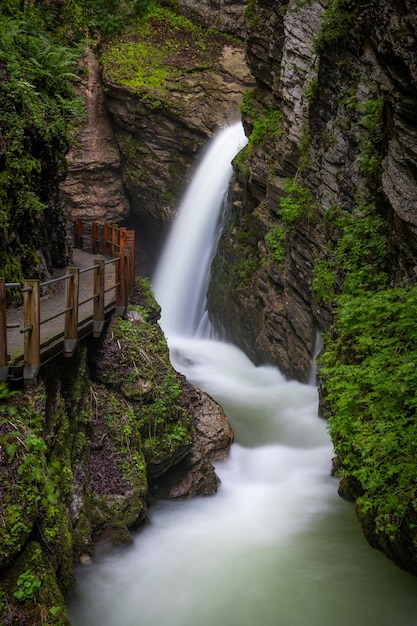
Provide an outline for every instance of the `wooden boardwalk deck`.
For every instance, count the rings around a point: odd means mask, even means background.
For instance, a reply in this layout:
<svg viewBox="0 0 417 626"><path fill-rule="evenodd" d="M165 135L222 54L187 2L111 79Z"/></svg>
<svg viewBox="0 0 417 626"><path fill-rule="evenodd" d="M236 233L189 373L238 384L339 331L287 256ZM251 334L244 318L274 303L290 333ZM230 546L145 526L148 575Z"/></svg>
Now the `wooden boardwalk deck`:
<svg viewBox="0 0 417 626"><path fill-rule="evenodd" d="M24 298L23 307L5 307L5 295L0 293L0 381L25 381L34 379L42 365L61 353L68 357L72 356L78 341L90 334L99 337L106 322L114 312L121 314L124 310L134 281L134 269L132 265L134 256L134 248L128 247L122 253L116 252L110 257L75 248L73 252L73 262L72 267L61 270L54 278L44 283L37 281L30 281L21 288ZM121 250L117 240L112 236L114 249Z"/></svg>

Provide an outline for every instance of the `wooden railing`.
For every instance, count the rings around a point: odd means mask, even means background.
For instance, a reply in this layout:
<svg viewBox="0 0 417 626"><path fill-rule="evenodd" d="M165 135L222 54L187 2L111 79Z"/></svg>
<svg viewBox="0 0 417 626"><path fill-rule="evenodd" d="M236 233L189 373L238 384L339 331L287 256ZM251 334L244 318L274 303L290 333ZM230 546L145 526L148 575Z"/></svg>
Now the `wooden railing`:
<svg viewBox="0 0 417 626"><path fill-rule="evenodd" d="M72 356L79 340L89 334L100 338L105 323L113 313L122 315L125 311L135 278L135 232L107 223L102 225L97 222L86 223L79 220L75 225L75 247L102 257L93 259L89 267L66 267L64 275L42 282L37 279L26 280L22 283L6 283L5 279L0 277L0 381L21 379L27 381L35 379L41 365L57 355ZM6 306L8 289L18 290L22 295L24 307L12 308ZM41 294L52 289L62 292L60 297L49 296L43 299Z"/></svg>

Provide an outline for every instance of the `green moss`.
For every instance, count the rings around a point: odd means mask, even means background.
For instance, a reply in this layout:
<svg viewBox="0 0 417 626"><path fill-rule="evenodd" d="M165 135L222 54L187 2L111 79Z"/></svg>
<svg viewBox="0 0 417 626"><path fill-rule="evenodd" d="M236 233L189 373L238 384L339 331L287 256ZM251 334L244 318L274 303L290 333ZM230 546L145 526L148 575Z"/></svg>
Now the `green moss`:
<svg viewBox="0 0 417 626"><path fill-rule="evenodd" d="M259 19L259 15L257 14L255 6L256 4L256 0L249 0L249 1L246 6L244 14L245 19L249 24L250 27L253 28L255 27Z"/></svg>
<svg viewBox="0 0 417 626"><path fill-rule="evenodd" d="M325 11L320 35L315 39L315 52L323 52L326 46L332 45L338 41L343 41L352 36L352 26L357 17L358 4L357 0L332 0L331 4Z"/></svg>
<svg viewBox="0 0 417 626"><path fill-rule="evenodd" d="M9 405L3 411L3 419L1 425L1 441L6 450L8 458L8 466L3 474L4 483L3 504L3 534L0 546L0 555L5 561L9 560L19 551L31 532L39 510L42 509L47 517L50 511L57 505L61 482L60 475L62 467L58 461L47 458L47 447L42 434L42 418L37 407L40 398L32 392L15 396L9 400ZM14 410L10 416L10 409Z"/></svg>
<svg viewBox="0 0 417 626"><path fill-rule="evenodd" d="M62 594L58 587L53 569L44 554L38 542L30 542L15 561L7 576L0 577L0 623L23 626L40 626L44 624L51 626L70 626Z"/></svg>
<svg viewBox="0 0 417 626"><path fill-rule="evenodd" d="M170 87L181 91L181 78L189 72L204 72L212 69L218 62L222 47L227 40L226 36L201 28L182 16L161 9L154 11L149 18L138 23L134 31L105 47L101 56L101 62L108 80L124 85L147 102L151 106L160 107L162 100L167 107L166 96Z"/></svg>
<svg viewBox="0 0 417 626"><path fill-rule="evenodd" d="M387 225L384 219L378 215L375 205L365 204L358 199L359 203L352 214L337 207L329 209L325 217L326 227L329 234L329 241L325 256L317 260L314 274L313 289L316 297L326 302L335 302L339 293L352 296L370 291L377 291L386 287L388 278L387 273Z"/></svg>
<svg viewBox="0 0 417 626"><path fill-rule="evenodd" d="M382 144L384 136L384 101L382 97L377 97L376 99L367 101L360 106L359 110L362 116L360 124L366 131L365 135L361 140L359 148L360 152L358 159L358 166L368 179L368 183L374 183L379 184L382 172Z"/></svg>
<svg viewBox="0 0 417 626"><path fill-rule="evenodd" d="M287 195L280 199L279 212L279 216L286 227L293 229L297 221L303 217L310 221L316 217L317 213L317 206L308 187L302 185L295 179L287 179L283 186Z"/></svg>
<svg viewBox="0 0 417 626"><path fill-rule="evenodd" d="M273 226L265 236L265 240L268 246L269 252L269 258L281 266L285 263L286 249L285 245L287 233L294 232L297 223L302 219L311 221L317 219L317 206L314 201L311 192L307 187L303 186L295 179L287 179L282 186L287 195L281 198L277 214L280 223Z"/></svg>
<svg viewBox="0 0 417 626"><path fill-rule="evenodd" d="M326 342L326 349L322 360L321 371L327 394L326 399L330 413L330 431L337 455L340 475L356 482L359 507L363 515L372 510L376 531L394 541L406 517L416 517L417 510L415 448L417 433L416 409L417 403L415 391L417 383L417 335L414 314L417 303L417 288L406 289L384 289L375 293L367 292L362 295L341 296L338 301L335 329ZM409 528L407 532L417 538L416 529Z"/></svg>

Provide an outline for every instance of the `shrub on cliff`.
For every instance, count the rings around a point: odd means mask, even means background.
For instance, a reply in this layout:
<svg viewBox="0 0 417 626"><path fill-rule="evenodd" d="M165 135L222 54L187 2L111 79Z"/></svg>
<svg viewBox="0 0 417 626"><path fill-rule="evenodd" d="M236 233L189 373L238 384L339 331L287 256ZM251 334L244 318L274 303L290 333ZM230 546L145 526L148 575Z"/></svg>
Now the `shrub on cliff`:
<svg viewBox="0 0 417 626"><path fill-rule="evenodd" d="M42 247L42 229L47 221L52 222L54 213L47 209L51 202L53 179L57 188L64 166L64 155L72 139L74 124L83 117L83 107L74 90L73 83L77 73L77 51L59 43L49 31L46 16L37 5L10 0L0 6L0 205L1 216L0 237L0 274L10 281L21 281L23 276L39 276L39 259L38 252ZM54 224L49 224L45 228L53 228Z"/></svg>

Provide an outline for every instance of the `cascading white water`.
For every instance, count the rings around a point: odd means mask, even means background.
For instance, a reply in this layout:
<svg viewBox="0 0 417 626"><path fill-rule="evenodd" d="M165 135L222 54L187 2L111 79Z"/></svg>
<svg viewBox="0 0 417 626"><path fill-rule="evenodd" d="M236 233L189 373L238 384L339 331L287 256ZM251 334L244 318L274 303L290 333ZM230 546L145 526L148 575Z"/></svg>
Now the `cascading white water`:
<svg viewBox="0 0 417 626"><path fill-rule="evenodd" d="M286 380L277 369L269 366L255 367L245 355L231 344L192 337L190 328L195 328L196 307L189 305L199 287L186 284L199 261L196 256L172 279L177 248L173 248L171 260L164 260L167 275L158 277L158 297L169 313L164 315L173 362L189 379L212 395L223 407L235 431L236 441L227 460L216 465L222 483L217 496L184 502L161 502L150 509L151 524L136 535L133 546L117 554L100 558L89 568L79 569L76 593L69 603L72 626L272 626L417 626L417 580L398 569L381 554L371 549L363 539L352 507L337 496L337 480L330 477L332 449L324 423L317 415L316 387ZM180 252L197 216L196 209L184 222L179 237ZM203 159L198 176L214 185L210 163ZM164 286L170 287L170 281L176 286L167 297ZM207 257L207 251L199 243L201 258ZM181 301L178 309L175 300L180 293ZM223 179L219 191L220 196L225 186Z"/></svg>
<svg viewBox="0 0 417 626"><path fill-rule="evenodd" d="M211 256L212 245L220 211L232 172L231 161L239 149L243 148L247 141L241 124L236 124L223 130L211 141L204 157L204 166L198 169L185 195L163 251L158 267L152 282L156 299L162 308L161 325L168 338L173 335L194 335L203 315L204 309L205 288L207 284L207 270Z"/></svg>

